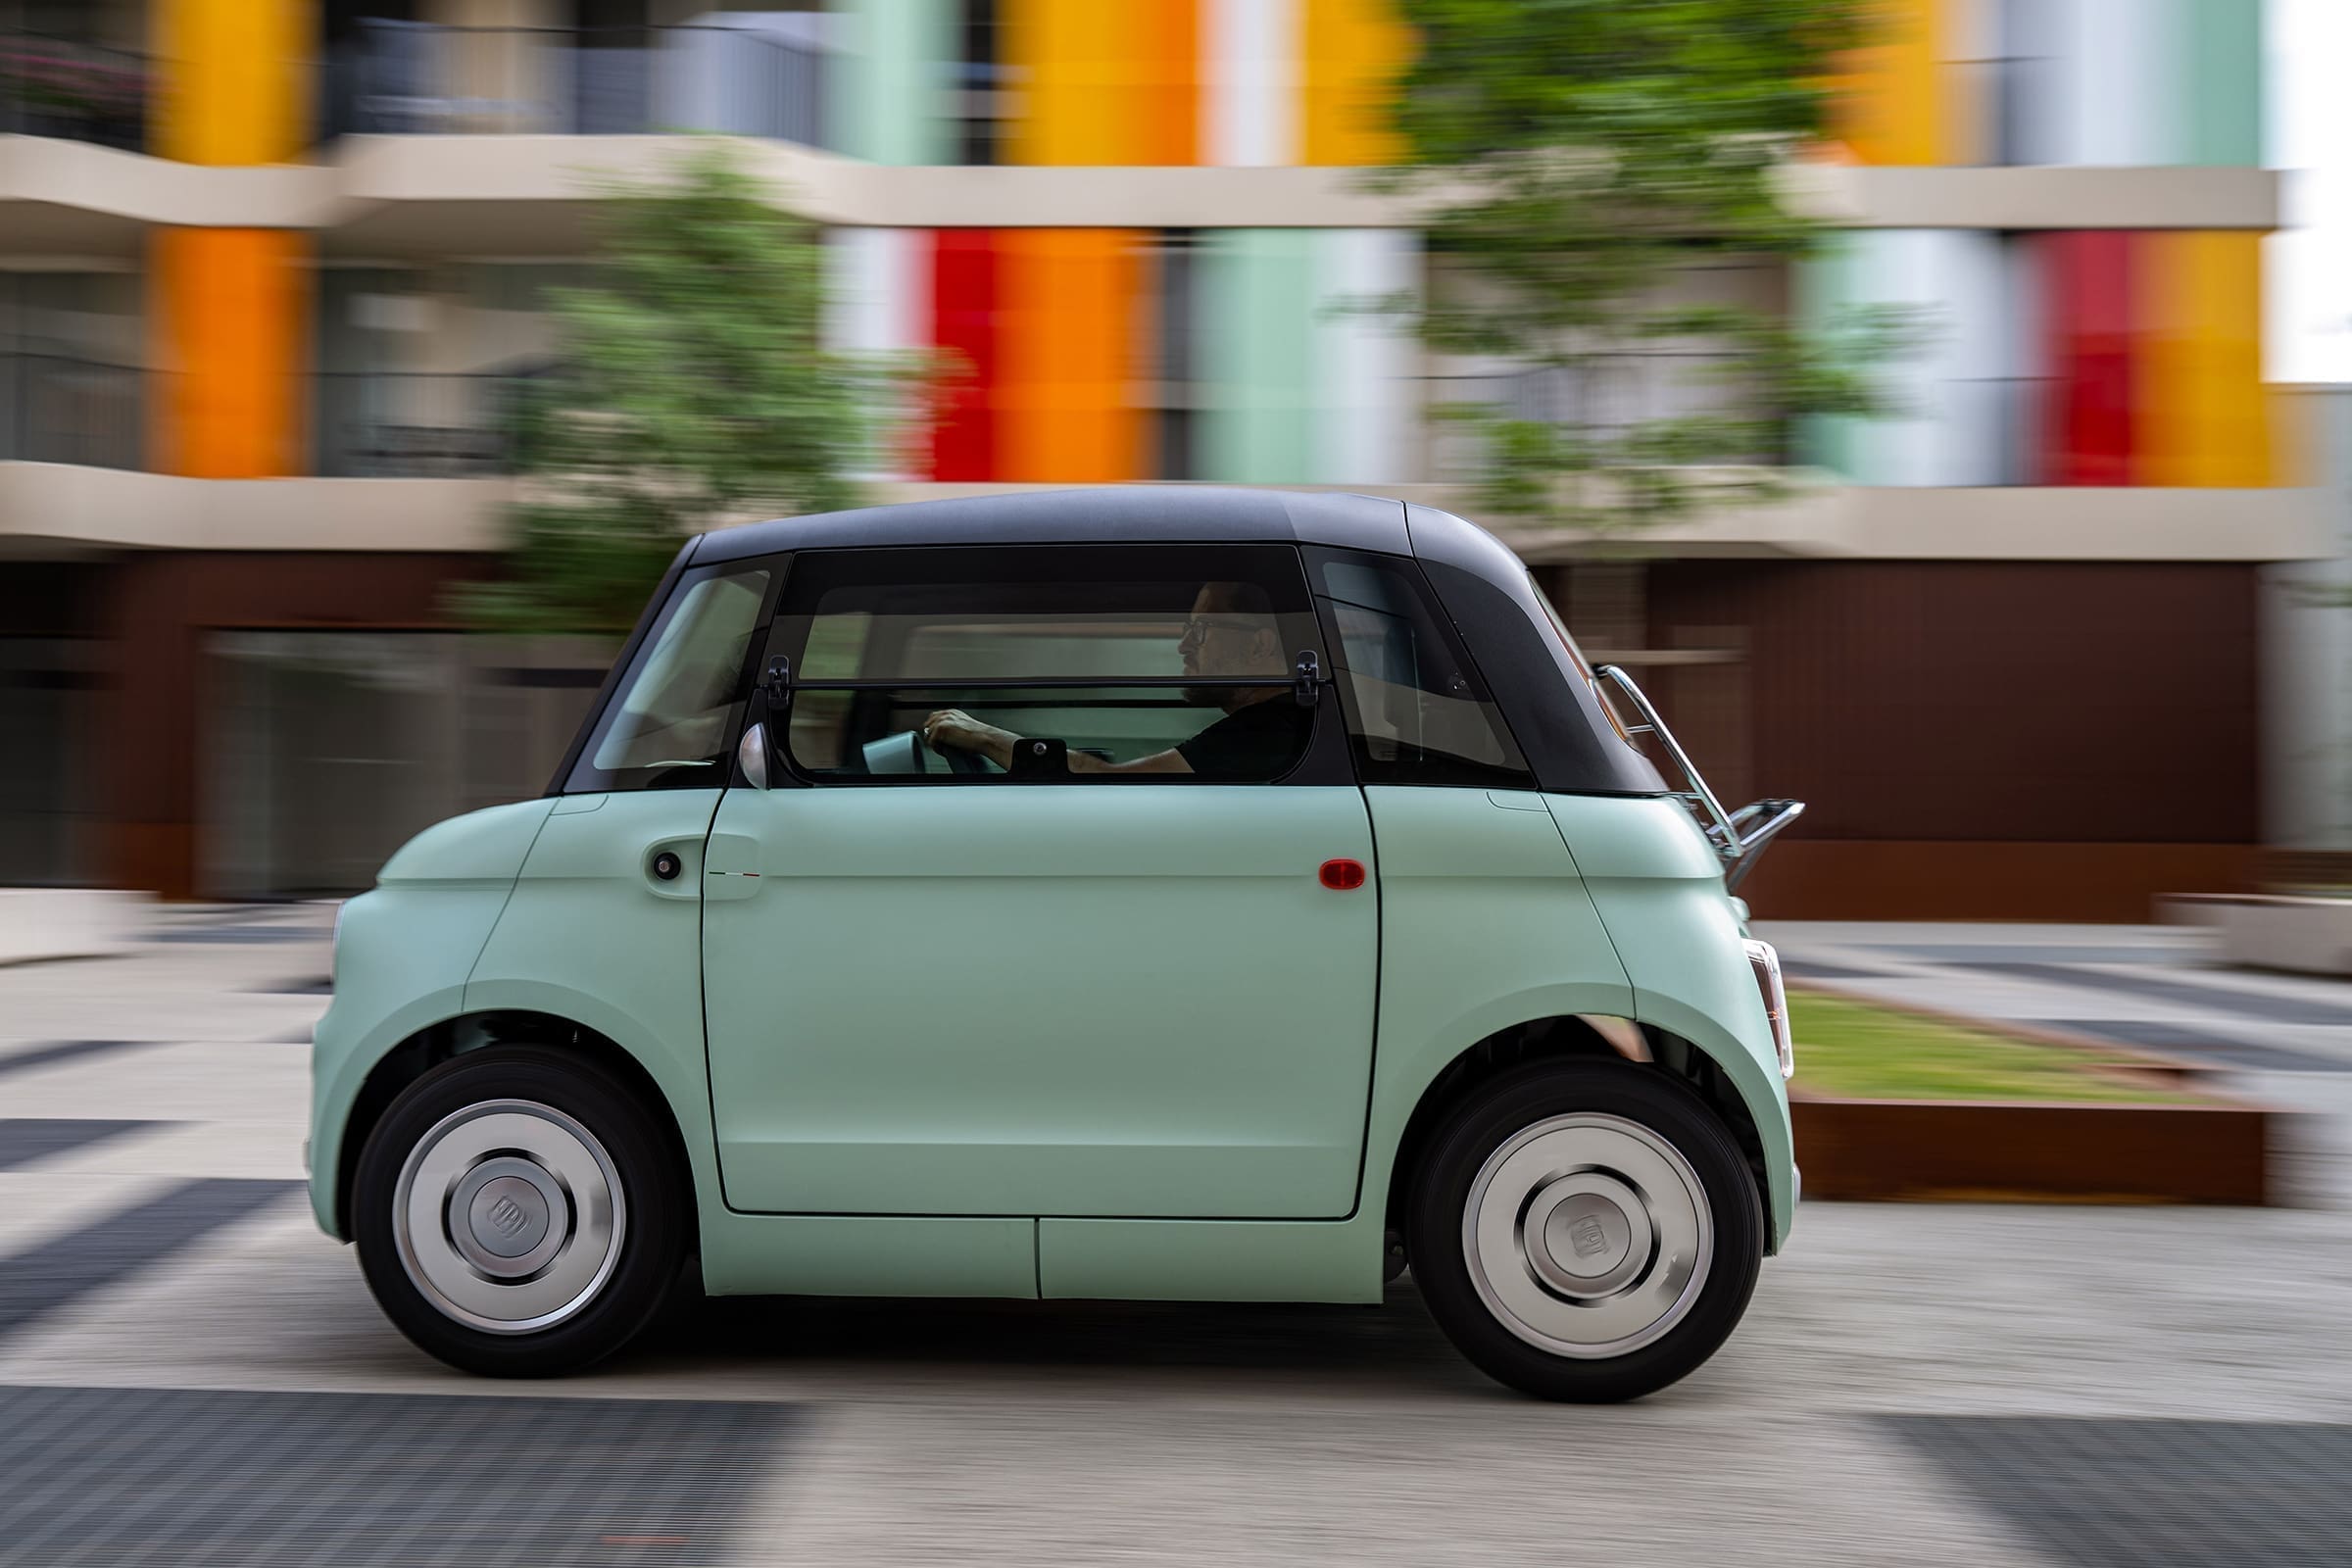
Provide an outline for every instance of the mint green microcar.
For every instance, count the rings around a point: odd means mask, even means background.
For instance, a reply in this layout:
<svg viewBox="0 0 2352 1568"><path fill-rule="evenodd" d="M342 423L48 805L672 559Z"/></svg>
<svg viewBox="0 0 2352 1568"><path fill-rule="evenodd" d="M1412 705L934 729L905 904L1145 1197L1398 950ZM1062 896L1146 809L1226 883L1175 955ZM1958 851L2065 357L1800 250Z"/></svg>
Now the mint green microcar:
<svg viewBox="0 0 2352 1568"><path fill-rule="evenodd" d="M1679 1379L1725 1341L1789 1227L1798 1188L1785 1086L1793 1054L1773 950L1747 938L1733 888L1795 802L1723 810L1622 670L1590 668L1521 564L1490 535L1451 515L1393 500L1179 487L999 495L776 521L694 538L676 557L545 797L447 820L403 847L338 920L333 1003L317 1030L310 1184L319 1225L348 1241L391 1322L444 1361L486 1374L576 1369L625 1345L673 1293L1377 1302L1402 1273L1466 1356L1500 1382L1551 1398L1623 1399Z"/></svg>

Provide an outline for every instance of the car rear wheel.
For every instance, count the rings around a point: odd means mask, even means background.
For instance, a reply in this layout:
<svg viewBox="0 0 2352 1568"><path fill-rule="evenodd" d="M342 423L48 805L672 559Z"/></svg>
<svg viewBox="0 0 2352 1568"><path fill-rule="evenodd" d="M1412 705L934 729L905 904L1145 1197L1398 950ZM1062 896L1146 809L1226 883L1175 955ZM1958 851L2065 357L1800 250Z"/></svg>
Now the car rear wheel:
<svg viewBox="0 0 2352 1568"><path fill-rule="evenodd" d="M1736 1326L1753 1291L1763 1254L1764 1230L1757 1182L1726 1127L1694 1094L1654 1069L1617 1062L1564 1061L1520 1068L1485 1086L1446 1118L1431 1142L1409 1200L1408 1243L1412 1273L1433 1315L1466 1357L1499 1382L1541 1397L1592 1402L1638 1397L1678 1380L1710 1356Z"/></svg>
<svg viewBox="0 0 2352 1568"><path fill-rule="evenodd" d="M365 1277L386 1315L418 1347L456 1367L489 1375L539 1376L577 1370L618 1349L652 1319L680 1269L689 1211L684 1185L656 1121L631 1092L607 1074L560 1053L533 1047L498 1047L461 1055L433 1069L404 1091L372 1131L361 1154L354 1192L355 1237Z"/></svg>

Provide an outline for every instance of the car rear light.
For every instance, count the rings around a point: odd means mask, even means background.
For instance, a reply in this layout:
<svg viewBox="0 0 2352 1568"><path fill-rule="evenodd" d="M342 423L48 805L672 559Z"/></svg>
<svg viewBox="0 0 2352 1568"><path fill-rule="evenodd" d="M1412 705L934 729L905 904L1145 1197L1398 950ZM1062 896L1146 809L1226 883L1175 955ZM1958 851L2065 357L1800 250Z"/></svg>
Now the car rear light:
<svg viewBox="0 0 2352 1568"><path fill-rule="evenodd" d="M1793 1076L1793 1042L1785 988L1777 952L1771 944L1758 940L1749 940L1745 944L1748 958L1762 997L1771 1028L1782 1076L1786 1079Z"/></svg>

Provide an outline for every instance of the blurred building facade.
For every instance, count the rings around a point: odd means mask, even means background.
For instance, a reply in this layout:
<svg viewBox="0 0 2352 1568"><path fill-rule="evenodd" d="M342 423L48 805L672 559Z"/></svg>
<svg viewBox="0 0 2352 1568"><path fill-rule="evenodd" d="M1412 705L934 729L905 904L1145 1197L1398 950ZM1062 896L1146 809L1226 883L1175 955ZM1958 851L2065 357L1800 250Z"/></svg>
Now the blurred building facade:
<svg viewBox="0 0 2352 1568"><path fill-rule="evenodd" d="M936 430L876 460L881 500L1005 486L1157 479L1348 487L1475 510L1438 404L1544 398L1509 364L1438 359L1347 301L1446 285L1404 200L1369 192L1359 173L1391 156L1385 86L1412 46L1389 0L879 0L709 11L662 0L0 0L0 691L13 752L0 779L0 881L88 881L220 898L344 890L423 821L537 788L602 670L603 650L486 643L455 635L441 607L447 585L486 571L508 484L507 411L560 351L543 296L583 265L589 170L661 170L687 128L743 135L749 161L829 232L842 347L951 350L967 369ZM2152 893L2242 886L2265 836L2260 581L2265 564L2327 553L2296 409L2260 380L2261 237L2277 223L2278 179L2263 168L2259 0L1888 0L1881 42L1850 62L1838 139L1792 185L1842 231L1816 265L1713 269L1669 286L1823 318L1850 305L1916 304L1936 321L1929 349L1885 370L1900 415L1789 432L1808 478L1793 497L1644 536L1639 564L1559 530L1502 524L1592 650L1638 667L1726 793L1804 796L1813 811L1749 886L1770 914L2143 917ZM1702 395L1666 354L1633 377L1629 418Z"/></svg>

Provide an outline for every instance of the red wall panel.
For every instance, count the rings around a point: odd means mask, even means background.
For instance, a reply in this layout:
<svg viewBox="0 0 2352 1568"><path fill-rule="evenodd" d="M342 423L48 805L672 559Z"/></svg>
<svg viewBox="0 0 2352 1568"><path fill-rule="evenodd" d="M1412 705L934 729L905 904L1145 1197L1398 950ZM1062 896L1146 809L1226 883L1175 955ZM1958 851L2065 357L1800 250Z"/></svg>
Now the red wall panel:
<svg viewBox="0 0 2352 1568"><path fill-rule="evenodd" d="M932 434L931 478L943 481L983 481L997 479L997 417L999 364L997 324L997 235L990 229L952 228L934 231L932 295L935 343L953 358Z"/></svg>
<svg viewBox="0 0 2352 1568"><path fill-rule="evenodd" d="M2132 271L2135 235L2123 231L2066 231L2040 236L2047 360L2052 382L2042 472L2043 482L2066 485L2121 486L2132 483L2133 413Z"/></svg>

